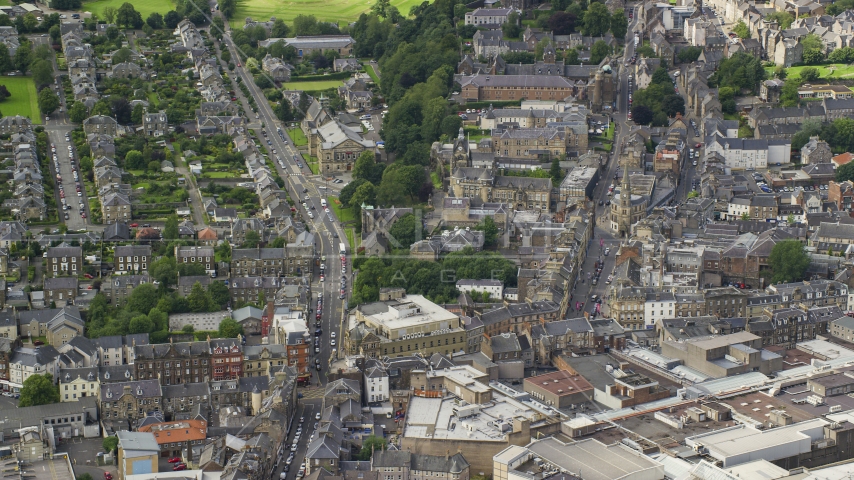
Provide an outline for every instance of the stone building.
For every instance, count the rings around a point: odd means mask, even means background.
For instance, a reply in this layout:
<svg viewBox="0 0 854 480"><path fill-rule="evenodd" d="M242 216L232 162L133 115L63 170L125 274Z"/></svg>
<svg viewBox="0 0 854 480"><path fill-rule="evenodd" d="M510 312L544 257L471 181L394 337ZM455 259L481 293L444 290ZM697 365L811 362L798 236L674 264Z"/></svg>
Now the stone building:
<svg viewBox="0 0 854 480"><path fill-rule="evenodd" d="M623 180L620 193L614 197L611 206L611 228L618 237L629 237L632 233L632 226L647 215L647 210L648 200L646 196L632 194L631 180L628 170L626 166L623 175Z"/></svg>
<svg viewBox="0 0 854 480"><path fill-rule="evenodd" d="M135 421L145 417L149 411L161 411L162 389L158 379L151 379L100 385L101 416L105 419L126 419L135 425Z"/></svg>

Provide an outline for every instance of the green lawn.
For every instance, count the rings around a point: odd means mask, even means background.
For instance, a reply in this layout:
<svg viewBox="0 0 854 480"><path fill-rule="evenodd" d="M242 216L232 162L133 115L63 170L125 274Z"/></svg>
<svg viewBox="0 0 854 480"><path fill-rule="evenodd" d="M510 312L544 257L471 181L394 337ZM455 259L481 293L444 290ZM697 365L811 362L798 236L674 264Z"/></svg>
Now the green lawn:
<svg viewBox="0 0 854 480"><path fill-rule="evenodd" d="M164 15L169 11L175 8L174 3L170 0L147 0L143 2L131 2L136 10L141 14L143 20L146 20L151 13L158 12ZM117 9L127 0L94 0L92 1L84 1L83 5L81 10L98 14L99 18L103 18L103 11L106 7L111 6Z"/></svg>
<svg viewBox="0 0 854 480"><path fill-rule="evenodd" d="M353 229L349 228L345 229L345 234L348 240L348 243L350 247L349 251L354 255L357 250L357 248L355 244L355 237Z"/></svg>
<svg viewBox="0 0 854 480"><path fill-rule="evenodd" d="M818 70L822 79L829 79L833 78L838 79L849 79L854 77L854 65L838 64L833 64L829 65L812 66ZM798 66L796 67L791 67L786 69L787 77L799 77L801 71L808 66ZM770 77L773 77L775 67L765 67ZM833 67L832 69L828 67Z"/></svg>
<svg viewBox="0 0 854 480"><path fill-rule="evenodd" d="M235 178L237 174L233 172L203 172L203 177L212 178Z"/></svg>
<svg viewBox="0 0 854 480"><path fill-rule="evenodd" d="M302 81L290 82L282 84L282 89L287 90L318 91L336 88L344 84L341 80L319 80L315 81Z"/></svg>
<svg viewBox="0 0 854 480"><path fill-rule="evenodd" d="M298 15L313 15L319 20L345 24L357 20L360 14L368 11L376 2L372 0L295 0L291 1L269 0L238 0L236 12L231 21L232 28L242 28L246 17L251 17L256 20L266 21L272 16L283 20L290 25ZM391 0L390 4L396 7L402 15L408 15L412 7L421 4L423 0ZM171 7L162 11L169 11ZM144 14L142 18L148 18Z"/></svg>
<svg viewBox="0 0 854 480"><path fill-rule="evenodd" d="M340 222L355 221L355 215L352 208L343 208L339 201L337 197L329 196L327 198L327 202L330 207L335 213L336 216Z"/></svg>
<svg viewBox="0 0 854 480"><path fill-rule="evenodd" d="M364 64L365 69L368 74L376 84L379 84L380 82L379 78L371 64L369 64L367 60Z"/></svg>
<svg viewBox="0 0 854 480"><path fill-rule="evenodd" d="M10 97L0 103L0 110L3 116L8 116L21 115L30 118L34 124L41 124L41 116L38 108L37 99L37 94L34 83L31 77L11 77L5 76L0 79L0 85L5 85L11 95Z"/></svg>
<svg viewBox="0 0 854 480"><path fill-rule="evenodd" d="M291 129L287 129L287 132L296 147L307 145L307 139L301 128L295 128Z"/></svg>

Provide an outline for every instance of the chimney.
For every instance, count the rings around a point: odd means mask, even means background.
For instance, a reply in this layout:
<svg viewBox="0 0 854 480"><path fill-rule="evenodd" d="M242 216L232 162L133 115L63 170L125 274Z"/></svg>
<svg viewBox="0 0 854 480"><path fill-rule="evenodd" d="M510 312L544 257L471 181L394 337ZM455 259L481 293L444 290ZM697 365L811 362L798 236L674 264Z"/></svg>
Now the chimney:
<svg viewBox="0 0 854 480"><path fill-rule="evenodd" d="M446 450L446 461L449 460L450 454L450 450L448 450L450 449Z"/></svg>

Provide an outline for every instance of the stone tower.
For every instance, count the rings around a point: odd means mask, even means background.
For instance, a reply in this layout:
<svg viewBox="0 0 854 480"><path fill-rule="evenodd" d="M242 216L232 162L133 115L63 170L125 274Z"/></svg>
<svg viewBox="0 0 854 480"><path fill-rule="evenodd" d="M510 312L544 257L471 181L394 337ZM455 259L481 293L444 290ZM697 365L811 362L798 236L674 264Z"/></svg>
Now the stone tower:
<svg viewBox="0 0 854 480"><path fill-rule="evenodd" d="M461 126L458 136L453 145L452 170L458 168L470 166L470 160L469 143L465 137L463 128Z"/></svg>
<svg viewBox="0 0 854 480"><path fill-rule="evenodd" d="M556 64L556 52L553 45L550 41L545 47L543 53L543 63L548 64Z"/></svg>

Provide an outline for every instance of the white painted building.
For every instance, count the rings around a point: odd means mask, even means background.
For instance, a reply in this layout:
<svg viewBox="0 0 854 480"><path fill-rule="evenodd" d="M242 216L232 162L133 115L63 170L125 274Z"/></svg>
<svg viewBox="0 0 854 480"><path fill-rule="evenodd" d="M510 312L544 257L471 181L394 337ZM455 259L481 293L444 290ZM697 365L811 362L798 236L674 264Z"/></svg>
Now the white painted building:
<svg viewBox="0 0 854 480"><path fill-rule="evenodd" d="M736 170L759 169L766 168L770 165L785 164L790 163L791 149L791 141L782 139L760 139L738 138L725 138L713 135L706 138L706 154L713 153L718 153L724 158L726 166Z"/></svg>
<svg viewBox="0 0 854 480"><path fill-rule="evenodd" d="M365 381L365 397L368 402L381 402L390 400L389 379L388 373L383 369L379 367L372 367L367 369L364 375Z"/></svg>
<svg viewBox="0 0 854 480"><path fill-rule="evenodd" d="M503 283L499 280L479 279L481 280L471 279L464 279L462 280L458 280L456 284L457 290L463 293L480 292L488 292L491 299L503 299Z"/></svg>
<svg viewBox="0 0 854 480"><path fill-rule="evenodd" d="M501 25L507 22L509 15L515 11L513 8L478 8L475 10L465 14L465 25Z"/></svg>
<svg viewBox="0 0 854 480"><path fill-rule="evenodd" d="M656 292L654 293L648 293L644 307L644 323L647 328L651 328L655 325L657 320L661 320L675 317L675 311L676 299L674 294L669 292Z"/></svg>

